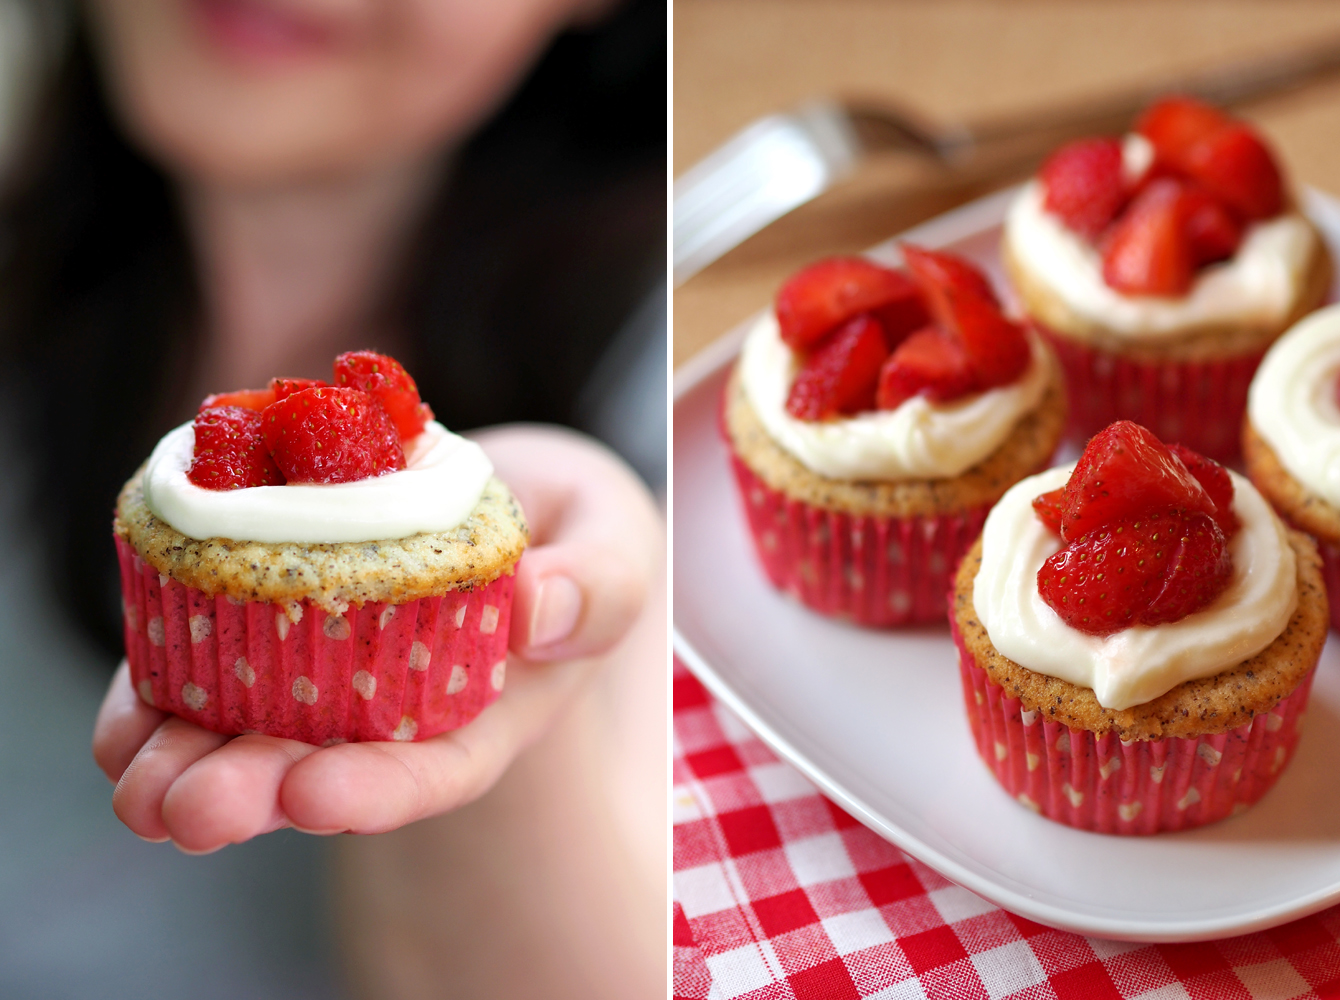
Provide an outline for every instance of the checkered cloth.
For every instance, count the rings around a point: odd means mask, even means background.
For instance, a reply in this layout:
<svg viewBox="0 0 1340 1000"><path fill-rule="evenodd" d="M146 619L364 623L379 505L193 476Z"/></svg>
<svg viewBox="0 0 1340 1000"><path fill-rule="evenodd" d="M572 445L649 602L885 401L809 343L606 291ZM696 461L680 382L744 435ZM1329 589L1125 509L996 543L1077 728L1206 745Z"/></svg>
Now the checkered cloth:
<svg viewBox="0 0 1340 1000"><path fill-rule="evenodd" d="M674 997L678 1000L906 1000L910 998L1104 1000L1108 998L1235 1000L1340 997L1340 907L1264 932L1207 943L1146 945L1087 938L1050 929L1006 912L948 881L857 823L769 750L677 662L674 677Z"/></svg>

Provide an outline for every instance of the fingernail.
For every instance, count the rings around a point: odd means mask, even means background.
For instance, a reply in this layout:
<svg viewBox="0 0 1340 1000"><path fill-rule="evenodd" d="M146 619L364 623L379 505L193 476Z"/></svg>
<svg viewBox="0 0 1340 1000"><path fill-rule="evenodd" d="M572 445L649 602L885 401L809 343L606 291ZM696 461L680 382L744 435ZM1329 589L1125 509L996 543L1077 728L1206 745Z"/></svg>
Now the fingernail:
<svg viewBox="0 0 1340 1000"><path fill-rule="evenodd" d="M135 834L138 838L147 843L155 844L167 842L171 838L168 836L164 836L160 838L151 838L136 834Z"/></svg>
<svg viewBox="0 0 1340 1000"><path fill-rule="evenodd" d="M214 853L222 849L225 845L219 845L213 848L198 850L189 849L174 841L173 842L175 847L184 854L192 856L202 856Z"/></svg>
<svg viewBox="0 0 1340 1000"><path fill-rule="evenodd" d="M569 636L576 627L582 605L582 592L571 579L565 576L551 576L542 580L537 589L535 602L531 617L529 636L529 647L541 647L553 644Z"/></svg>
<svg viewBox="0 0 1340 1000"><path fill-rule="evenodd" d="M317 836L333 836L347 832L346 828L319 829L302 827L290 821L289 825L295 830L302 833Z"/></svg>

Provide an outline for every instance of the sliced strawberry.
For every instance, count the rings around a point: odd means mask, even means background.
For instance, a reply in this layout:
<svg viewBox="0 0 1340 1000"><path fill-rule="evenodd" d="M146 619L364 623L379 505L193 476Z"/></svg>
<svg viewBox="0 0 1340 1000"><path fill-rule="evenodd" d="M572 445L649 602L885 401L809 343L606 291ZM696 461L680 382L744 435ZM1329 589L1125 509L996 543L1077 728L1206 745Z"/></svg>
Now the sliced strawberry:
<svg viewBox="0 0 1340 1000"><path fill-rule="evenodd" d="M1103 261L1103 278L1109 286L1123 293L1145 295L1180 296L1190 288L1194 278L1195 259L1186 227L1188 205L1184 196L1185 186L1177 181L1164 179L1152 182L1139 193L1115 225L1106 244Z"/></svg>
<svg viewBox="0 0 1340 1000"><path fill-rule="evenodd" d="M187 474L192 483L204 489L223 490L285 484L285 479L269 453L262 432L262 414L254 409L231 405L205 407L198 413L193 424L195 436L193 462Z"/></svg>
<svg viewBox="0 0 1340 1000"><path fill-rule="evenodd" d="M1180 519L1176 514L1165 512L1159 515L1119 519L1077 538L1045 560L1037 573L1038 593L1068 626L1089 634L1106 635L1129 627L1148 609L1160 577L1167 571Z"/></svg>
<svg viewBox="0 0 1340 1000"><path fill-rule="evenodd" d="M361 390L373 395L391 417L403 441L407 441L422 432L425 423L433 419L433 413L426 403L421 402L416 384L403 367L394 358L369 351L358 351L340 354L334 361L334 380L336 384Z"/></svg>
<svg viewBox="0 0 1340 1000"><path fill-rule="evenodd" d="M1198 141L1232 124L1232 119L1216 108L1190 97L1172 96L1156 102L1142 113L1135 130L1152 142L1158 158L1175 163L1179 162L1185 151Z"/></svg>
<svg viewBox="0 0 1340 1000"><path fill-rule="evenodd" d="M1186 214L1185 231L1190 244L1195 265L1199 266L1230 258L1237 250L1242 238L1243 226L1238 220L1220 201L1199 188L1191 188L1186 193Z"/></svg>
<svg viewBox="0 0 1340 1000"><path fill-rule="evenodd" d="M283 378L277 377L270 380L270 390L273 394L273 401L279 401L296 392L311 388L327 387L328 383L321 380L294 378Z"/></svg>
<svg viewBox="0 0 1340 1000"><path fill-rule="evenodd" d="M1172 444L1167 446L1171 454L1177 457L1205 490L1214 505L1213 517L1227 538L1231 538L1237 531L1239 524L1232 507L1234 487L1227 470L1217 462L1204 456L1181 444Z"/></svg>
<svg viewBox="0 0 1340 1000"><path fill-rule="evenodd" d="M889 353L881 324L866 313L851 320L820 343L803 363L792 385L786 404L787 412L799 419L816 420L873 409L881 365Z"/></svg>
<svg viewBox="0 0 1340 1000"><path fill-rule="evenodd" d="M987 277L974 265L962 257L939 251L933 251L910 244L903 243L901 249L910 273L927 297L931 312L935 313L935 302L931 299L940 292L949 292L979 298L998 306L998 300Z"/></svg>
<svg viewBox="0 0 1340 1000"><path fill-rule="evenodd" d="M1117 216L1127 199L1121 143L1112 138L1093 138L1070 143L1051 155L1041 168L1040 176L1045 188L1044 208L1058 216L1067 227L1091 240L1097 237Z"/></svg>
<svg viewBox="0 0 1340 1000"><path fill-rule="evenodd" d="M1060 535L1065 491L1064 486L1040 495L1034 498L1032 505L1035 512L1044 525L1056 534Z"/></svg>
<svg viewBox="0 0 1340 1000"><path fill-rule="evenodd" d="M1022 327L1003 316L998 307L983 299L966 296L955 296L950 301L951 322L947 327L961 338L978 387L984 389L1010 384L1018 379L1028 367L1031 360L1031 351Z"/></svg>
<svg viewBox="0 0 1340 1000"><path fill-rule="evenodd" d="M1232 576L1232 562L1224 533L1212 518L1204 514L1194 513L1173 518L1175 530L1167 540L1171 555L1163 563L1165 569L1159 580L1161 586L1153 588L1148 606L1137 616L1137 623L1150 626L1177 621L1206 606L1224 590ZM1160 555L1163 550L1156 546L1155 555Z"/></svg>
<svg viewBox="0 0 1340 1000"><path fill-rule="evenodd" d="M257 390L240 390L232 392L209 395L201 402L198 412L217 407L239 407L251 410L260 411L274 401L274 396L272 388Z"/></svg>
<svg viewBox="0 0 1340 1000"><path fill-rule="evenodd" d="M1191 144L1177 165L1209 192L1245 218L1251 220L1270 218L1279 213L1283 205L1283 183L1279 169L1268 147L1250 127L1240 122Z"/></svg>
<svg viewBox="0 0 1340 1000"><path fill-rule="evenodd" d="M878 312L889 325L887 332L894 342L926 323L927 315L916 285L902 272L884 267L862 257L833 257L812 264L793 275L779 290L776 300L776 313L783 341L798 352L806 353L836 327L864 312Z"/></svg>
<svg viewBox="0 0 1340 1000"><path fill-rule="evenodd" d="M373 396L353 388L327 387L301 390L267 407L261 416L265 442L275 462L290 483L332 483L356 481L405 468L405 458L394 422Z"/></svg>
<svg viewBox="0 0 1340 1000"><path fill-rule="evenodd" d="M934 402L947 402L975 390L976 384L967 354L960 340L930 325L909 336L884 362L880 372L875 402L878 409L895 409L906 400L919 394Z"/></svg>
<svg viewBox="0 0 1340 1000"><path fill-rule="evenodd" d="M1215 502L1182 462L1148 430L1130 421L1117 421L1098 433L1088 442L1065 487L1061 526L1062 537L1068 542L1110 524L1169 510L1215 514Z"/></svg>

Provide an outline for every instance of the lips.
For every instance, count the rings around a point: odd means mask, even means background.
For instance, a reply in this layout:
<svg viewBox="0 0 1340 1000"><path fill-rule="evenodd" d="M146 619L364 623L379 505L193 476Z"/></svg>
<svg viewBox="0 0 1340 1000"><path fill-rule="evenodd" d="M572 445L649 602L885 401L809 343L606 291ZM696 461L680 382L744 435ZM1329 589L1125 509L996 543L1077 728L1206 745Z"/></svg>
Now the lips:
<svg viewBox="0 0 1340 1000"><path fill-rule="evenodd" d="M335 18L317 15L265 0L190 0L196 20L212 44L228 52L248 58L273 59L317 54L332 48L348 33L348 26Z"/></svg>

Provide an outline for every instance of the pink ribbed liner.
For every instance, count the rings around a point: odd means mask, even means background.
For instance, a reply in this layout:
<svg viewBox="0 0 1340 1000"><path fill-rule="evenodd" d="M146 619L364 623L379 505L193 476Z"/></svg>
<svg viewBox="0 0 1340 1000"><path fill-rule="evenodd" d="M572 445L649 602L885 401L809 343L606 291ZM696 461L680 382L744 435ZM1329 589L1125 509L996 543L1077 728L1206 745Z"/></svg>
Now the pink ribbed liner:
<svg viewBox="0 0 1340 1000"><path fill-rule="evenodd" d="M1329 601L1331 628L1340 629L1340 545L1326 540L1316 539L1314 535L1322 561L1322 570Z"/></svg>
<svg viewBox="0 0 1340 1000"><path fill-rule="evenodd" d="M1240 434L1250 382L1265 351L1210 362L1150 363L1134 361L1057 334L1034 321L1034 325L1056 352L1065 373L1070 410L1069 435L1080 444L1115 420L1130 419L1150 429L1163 441L1180 443L1221 462L1234 460L1240 453Z"/></svg>
<svg viewBox="0 0 1340 1000"><path fill-rule="evenodd" d="M770 488L732 452L732 465L758 555L772 584L818 612L870 626L883 627L945 620L944 595L960 560L979 535L990 505L977 506L957 515L904 518L856 516L812 506Z"/></svg>
<svg viewBox="0 0 1340 1000"><path fill-rule="evenodd" d="M1019 699L1007 697L970 655L951 615L952 630L959 653L966 711L979 754L1007 792L1023 805L1051 819L1080 829L1113 834L1148 834L1192 828L1217 821L1251 806L1271 788L1293 755L1297 743L1315 669L1309 672L1297 688L1270 711L1229 732L1195 738L1169 738L1125 744L1112 732L1100 736L1051 721L1036 712L1024 713Z"/></svg>
<svg viewBox="0 0 1340 1000"><path fill-rule="evenodd" d="M125 643L133 683L143 700L221 734L258 732L321 745L329 742L421 739L465 725L497 697L503 685L514 576L504 576L483 587L397 605L369 604L332 616L303 601L301 619L293 623L277 605L207 595L158 573L117 536L123 590Z"/></svg>

